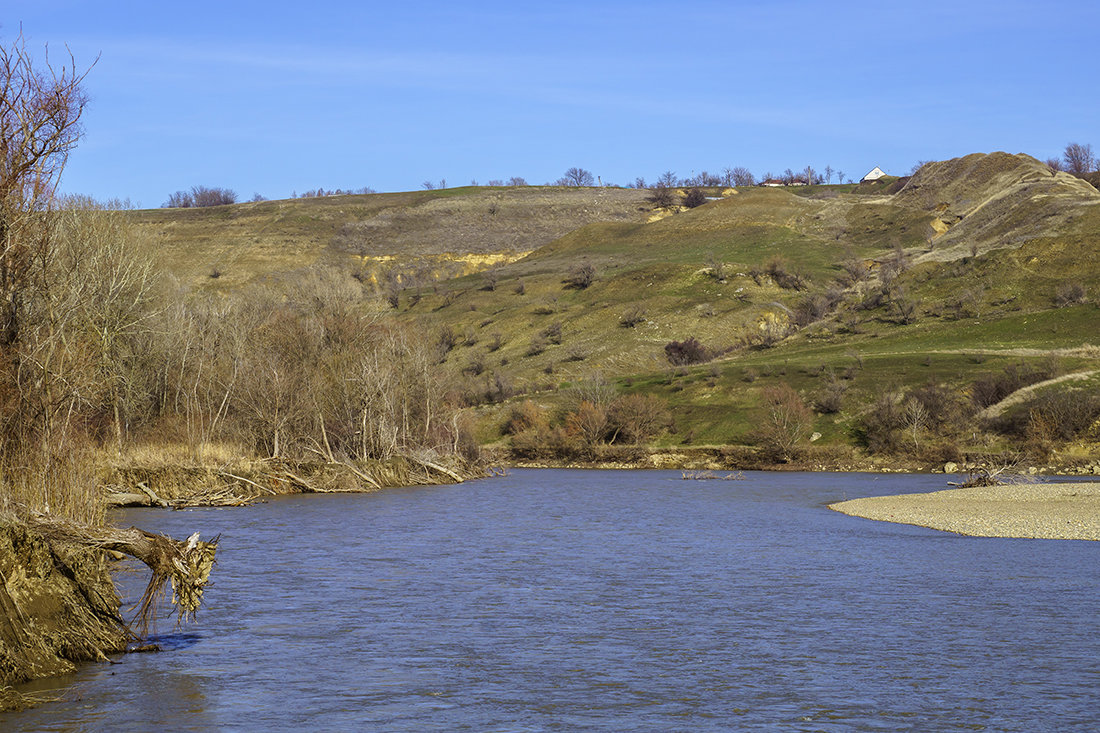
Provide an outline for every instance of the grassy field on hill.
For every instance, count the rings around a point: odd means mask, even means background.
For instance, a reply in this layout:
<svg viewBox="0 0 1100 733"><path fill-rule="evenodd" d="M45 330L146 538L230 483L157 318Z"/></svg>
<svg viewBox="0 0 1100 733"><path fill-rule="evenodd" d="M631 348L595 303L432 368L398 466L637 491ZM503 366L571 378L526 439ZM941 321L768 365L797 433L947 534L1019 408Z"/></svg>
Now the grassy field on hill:
<svg viewBox="0 0 1100 733"><path fill-rule="evenodd" d="M283 277L315 266L334 266L360 271L377 278L379 272L394 267L405 274L423 266L442 275L462 274L516 258L592 221L636 222L644 216L644 192L616 189L566 189L469 187L417 192L334 196L248 203L205 208L161 209L133 212L133 220L153 238L164 265L191 288L228 289L274 277Z"/></svg>

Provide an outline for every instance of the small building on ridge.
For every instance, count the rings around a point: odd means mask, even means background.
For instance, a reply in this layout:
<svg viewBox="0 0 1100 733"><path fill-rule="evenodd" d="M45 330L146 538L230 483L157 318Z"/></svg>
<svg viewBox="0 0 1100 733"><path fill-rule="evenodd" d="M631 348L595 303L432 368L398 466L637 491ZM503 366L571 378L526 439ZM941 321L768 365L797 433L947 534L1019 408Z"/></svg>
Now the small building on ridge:
<svg viewBox="0 0 1100 733"><path fill-rule="evenodd" d="M877 180L887 175L886 173L876 166L864 176L860 179L860 183Z"/></svg>

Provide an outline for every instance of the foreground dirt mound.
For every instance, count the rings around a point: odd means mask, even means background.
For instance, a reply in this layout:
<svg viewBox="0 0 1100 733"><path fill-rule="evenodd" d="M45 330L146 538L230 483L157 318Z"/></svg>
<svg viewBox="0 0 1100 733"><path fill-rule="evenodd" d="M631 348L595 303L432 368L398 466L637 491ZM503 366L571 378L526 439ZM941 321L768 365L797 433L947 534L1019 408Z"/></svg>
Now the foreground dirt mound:
<svg viewBox="0 0 1100 733"><path fill-rule="evenodd" d="M18 523L0 519L0 710L21 706L22 699L6 686L41 677L72 672L78 662L103 659L105 654L123 651L129 637L119 612L120 600L111 581L103 551L52 546L44 538Z"/></svg>
<svg viewBox="0 0 1100 733"><path fill-rule="evenodd" d="M988 154L974 154L959 158L927 164L911 177L907 184L893 199L896 204L931 212L942 222L945 233L935 242L939 250L976 247L982 251L992 248L1017 246L1036 237L1047 236L1066 230L1083 208L1100 204L1100 192L1087 183L1068 174L1052 172L1045 164L1027 155L997 152Z"/></svg>

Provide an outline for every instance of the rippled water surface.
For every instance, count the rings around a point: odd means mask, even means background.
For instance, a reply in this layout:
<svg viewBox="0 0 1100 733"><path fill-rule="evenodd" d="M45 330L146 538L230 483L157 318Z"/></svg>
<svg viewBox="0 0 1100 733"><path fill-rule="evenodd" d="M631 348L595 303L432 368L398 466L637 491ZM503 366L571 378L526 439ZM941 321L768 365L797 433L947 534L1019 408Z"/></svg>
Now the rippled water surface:
<svg viewBox="0 0 1100 733"><path fill-rule="evenodd" d="M182 537L194 531L223 535L213 582L199 623L161 637L165 653L124 655L64 679L63 700L24 713L0 715L3 731L62 730L698 731L777 728L787 730L1094 730L1100 713L1100 543L970 538L915 527L872 522L829 512L823 505L842 498L943 488L944 477L825 474L747 474L743 481L683 481L677 472L542 471L452 486L394 490L368 495L291 496L248 508L125 512L116 521ZM144 583L144 574L123 579L133 593ZM25 690L57 688L57 679Z"/></svg>

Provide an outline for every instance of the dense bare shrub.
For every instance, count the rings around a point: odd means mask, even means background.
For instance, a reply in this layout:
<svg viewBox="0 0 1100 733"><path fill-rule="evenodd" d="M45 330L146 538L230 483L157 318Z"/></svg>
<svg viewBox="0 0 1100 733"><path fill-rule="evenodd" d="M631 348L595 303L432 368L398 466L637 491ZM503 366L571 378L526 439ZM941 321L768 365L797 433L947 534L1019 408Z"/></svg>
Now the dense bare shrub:
<svg viewBox="0 0 1100 733"><path fill-rule="evenodd" d="M867 264L864 260L853 255L848 258L841 263L842 275L838 278L843 286L848 287L863 281L869 278L871 271Z"/></svg>
<svg viewBox="0 0 1100 733"><path fill-rule="evenodd" d="M963 394L944 385L933 382L929 382L924 385L911 389L907 394L907 399L918 401L927 413L929 426L942 436L958 433L970 426L975 410L973 403Z"/></svg>
<svg viewBox="0 0 1100 733"><path fill-rule="evenodd" d="M566 429L572 434L578 437L585 445L592 446L606 439L608 435L610 424L607 410L601 406L584 400L577 406L576 410L568 414L566 421Z"/></svg>
<svg viewBox="0 0 1100 733"><path fill-rule="evenodd" d="M696 208L707 203L707 198L705 193L700 188L694 187L685 192L682 204L689 209Z"/></svg>
<svg viewBox="0 0 1100 733"><path fill-rule="evenodd" d="M20 33L9 45L0 45L0 504L13 499L34 509L81 521L98 521L103 514L96 494L86 429L90 398L100 404L111 395L97 379L97 371L113 376L108 340L117 334L97 334L85 316L112 321L114 293L101 289L105 282L87 283L82 279L90 274L98 279L126 274L107 262L85 269L80 261L69 261L80 269L73 273L60 261L70 243L66 243L54 194L68 155L81 136L80 121L87 99L82 86L86 72L78 71L74 60L37 69ZM109 302L95 302L105 295Z"/></svg>
<svg viewBox="0 0 1100 733"><path fill-rule="evenodd" d="M483 272L483 276L485 284L481 289L488 291L495 291L501 276L501 272L499 267L492 267Z"/></svg>
<svg viewBox="0 0 1100 733"><path fill-rule="evenodd" d="M675 196L673 189L667 186L658 184L651 189L647 199L654 206L658 208L667 208L672 206L676 203Z"/></svg>
<svg viewBox="0 0 1100 733"><path fill-rule="evenodd" d="M530 400L526 400L512 407L504 426L504 433L508 435L515 435L524 431L545 429L549 427L549 418L545 409Z"/></svg>
<svg viewBox="0 0 1100 733"><path fill-rule="evenodd" d="M459 336L455 330L448 325L444 325L438 330L436 338L436 343L440 356L440 361L445 360L447 355L459 344Z"/></svg>
<svg viewBox="0 0 1100 733"><path fill-rule="evenodd" d="M814 402L814 407L820 414L834 414L840 412L842 408L844 395L847 390L847 385L830 370L827 374L825 384Z"/></svg>
<svg viewBox="0 0 1100 733"><path fill-rule="evenodd" d="M486 368L485 359L483 355L479 354L475 354L463 368L462 373L477 376L485 372Z"/></svg>
<svg viewBox="0 0 1100 733"><path fill-rule="evenodd" d="M641 323L646 323L646 310L641 306L636 304L629 307L620 317L620 325L627 328L632 328Z"/></svg>
<svg viewBox="0 0 1100 733"><path fill-rule="evenodd" d="M540 336L546 339L549 344L560 345L562 342L563 324L559 321L555 321L547 326L540 332Z"/></svg>
<svg viewBox="0 0 1100 733"><path fill-rule="evenodd" d="M662 399L654 395L631 394L617 398L611 405L609 411L609 420L614 432L613 440L629 443L643 443L658 435L669 427L671 418L667 405Z"/></svg>
<svg viewBox="0 0 1100 733"><path fill-rule="evenodd" d="M540 355L545 351L547 344L546 337L540 334L536 334L531 340L525 353L526 356L531 357Z"/></svg>
<svg viewBox="0 0 1100 733"><path fill-rule="evenodd" d="M742 334L742 344L747 348L761 350L771 348L787 337L791 330L791 323L780 314L765 314L764 318L757 324L757 328Z"/></svg>
<svg viewBox="0 0 1100 733"><path fill-rule="evenodd" d="M166 208L206 207L225 205L236 203L238 195L230 189L224 188L201 186L192 186L191 191L178 191L170 195L168 199L161 207Z"/></svg>
<svg viewBox="0 0 1100 733"><path fill-rule="evenodd" d="M1082 144L1071 142L1065 147L1063 158L1065 171L1077 176L1081 176L1092 172L1097 169L1097 159L1090 144Z"/></svg>
<svg viewBox="0 0 1100 733"><path fill-rule="evenodd" d="M860 419L856 429L857 435L871 453L882 453L896 451L902 442L901 432L907 422L898 395L891 393L883 393L875 401L870 408Z"/></svg>
<svg viewBox="0 0 1100 733"><path fill-rule="evenodd" d="M1054 301L1056 305L1061 306L1073 305L1087 302L1087 292L1083 284L1077 281L1061 283L1056 290Z"/></svg>
<svg viewBox="0 0 1100 733"><path fill-rule="evenodd" d="M757 441L766 456L772 460L786 462L795 457L799 445L807 439L813 424L813 415L799 394L784 381L776 385L765 388L762 393L765 410L764 418L756 434Z"/></svg>
<svg viewBox="0 0 1100 733"><path fill-rule="evenodd" d="M1100 419L1100 395L1094 390L1073 389L1064 391L1048 391L1032 400L1022 409L1016 409L991 422L990 427L1003 434L1024 439L1033 445L1072 440L1087 435Z"/></svg>
<svg viewBox="0 0 1100 733"><path fill-rule="evenodd" d="M1000 374L992 374L984 376L975 381L971 388L971 399L981 409L996 404L1015 391L1030 385L1056 376L1053 365L1038 366L1022 363L1007 366Z"/></svg>
<svg viewBox="0 0 1100 733"><path fill-rule="evenodd" d="M896 279L904 272L908 269L909 265L908 257L901 246L899 245L894 248L892 255L882 263L879 269L879 275L883 288L886 292L890 292Z"/></svg>
<svg viewBox="0 0 1100 733"><path fill-rule="evenodd" d="M979 317L981 313L981 307L985 294L984 286L976 285L962 290L959 294L949 300L947 305L956 320Z"/></svg>
<svg viewBox="0 0 1100 733"><path fill-rule="evenodd" d="M694 337L690 337L683 341L673 341L666 344L665 349L666 359L673 365L686 365L706 362L712 358L712 352Z"/></svg>
<svg viewBox="0 0 1100 733"><path fill-rule="evenodd" d="M800 327L804 327L823 319L833 310L840 299L840 295L837 291L831 290L826 292L810 294L802 297L795 305L791 319L792 323Z"/></svg>
<svg viewBox="0 0 1100 733"><path fill-rule="evenodd" d="M487 401L495 403L503 402L516 394L517 390L513 383L511 376L505 372L495 370L489 382L486 392L486 397Z"/></svg>
<svg viewBox="0 0 1100 733"><path fill-rule="evenodd" d="M809 277L792 269L788 261L780 256L775 256L768 261L763 268L751 268L750 274L758 285L762 285L764 276L768 277L780 288L799 291L809 288Z"/></svg>
<svg viewBox="0 0 1100 733"><path fill-rule="evenodd" d="M909 296L905 288L898 286L895 289L890 301L890 312L898 323L905 325L911 324L915 319L917 315L917 301L913 298Z"/></svg>
<svg viewBox="0 0 1100 733"><path fill-rule="evenodd" d="M592 285L597 278L597 272L595 267L589 263L583 263L572 267L568 275L563 281L567 288L571 288L581 290L586 289Z"/></svg>

